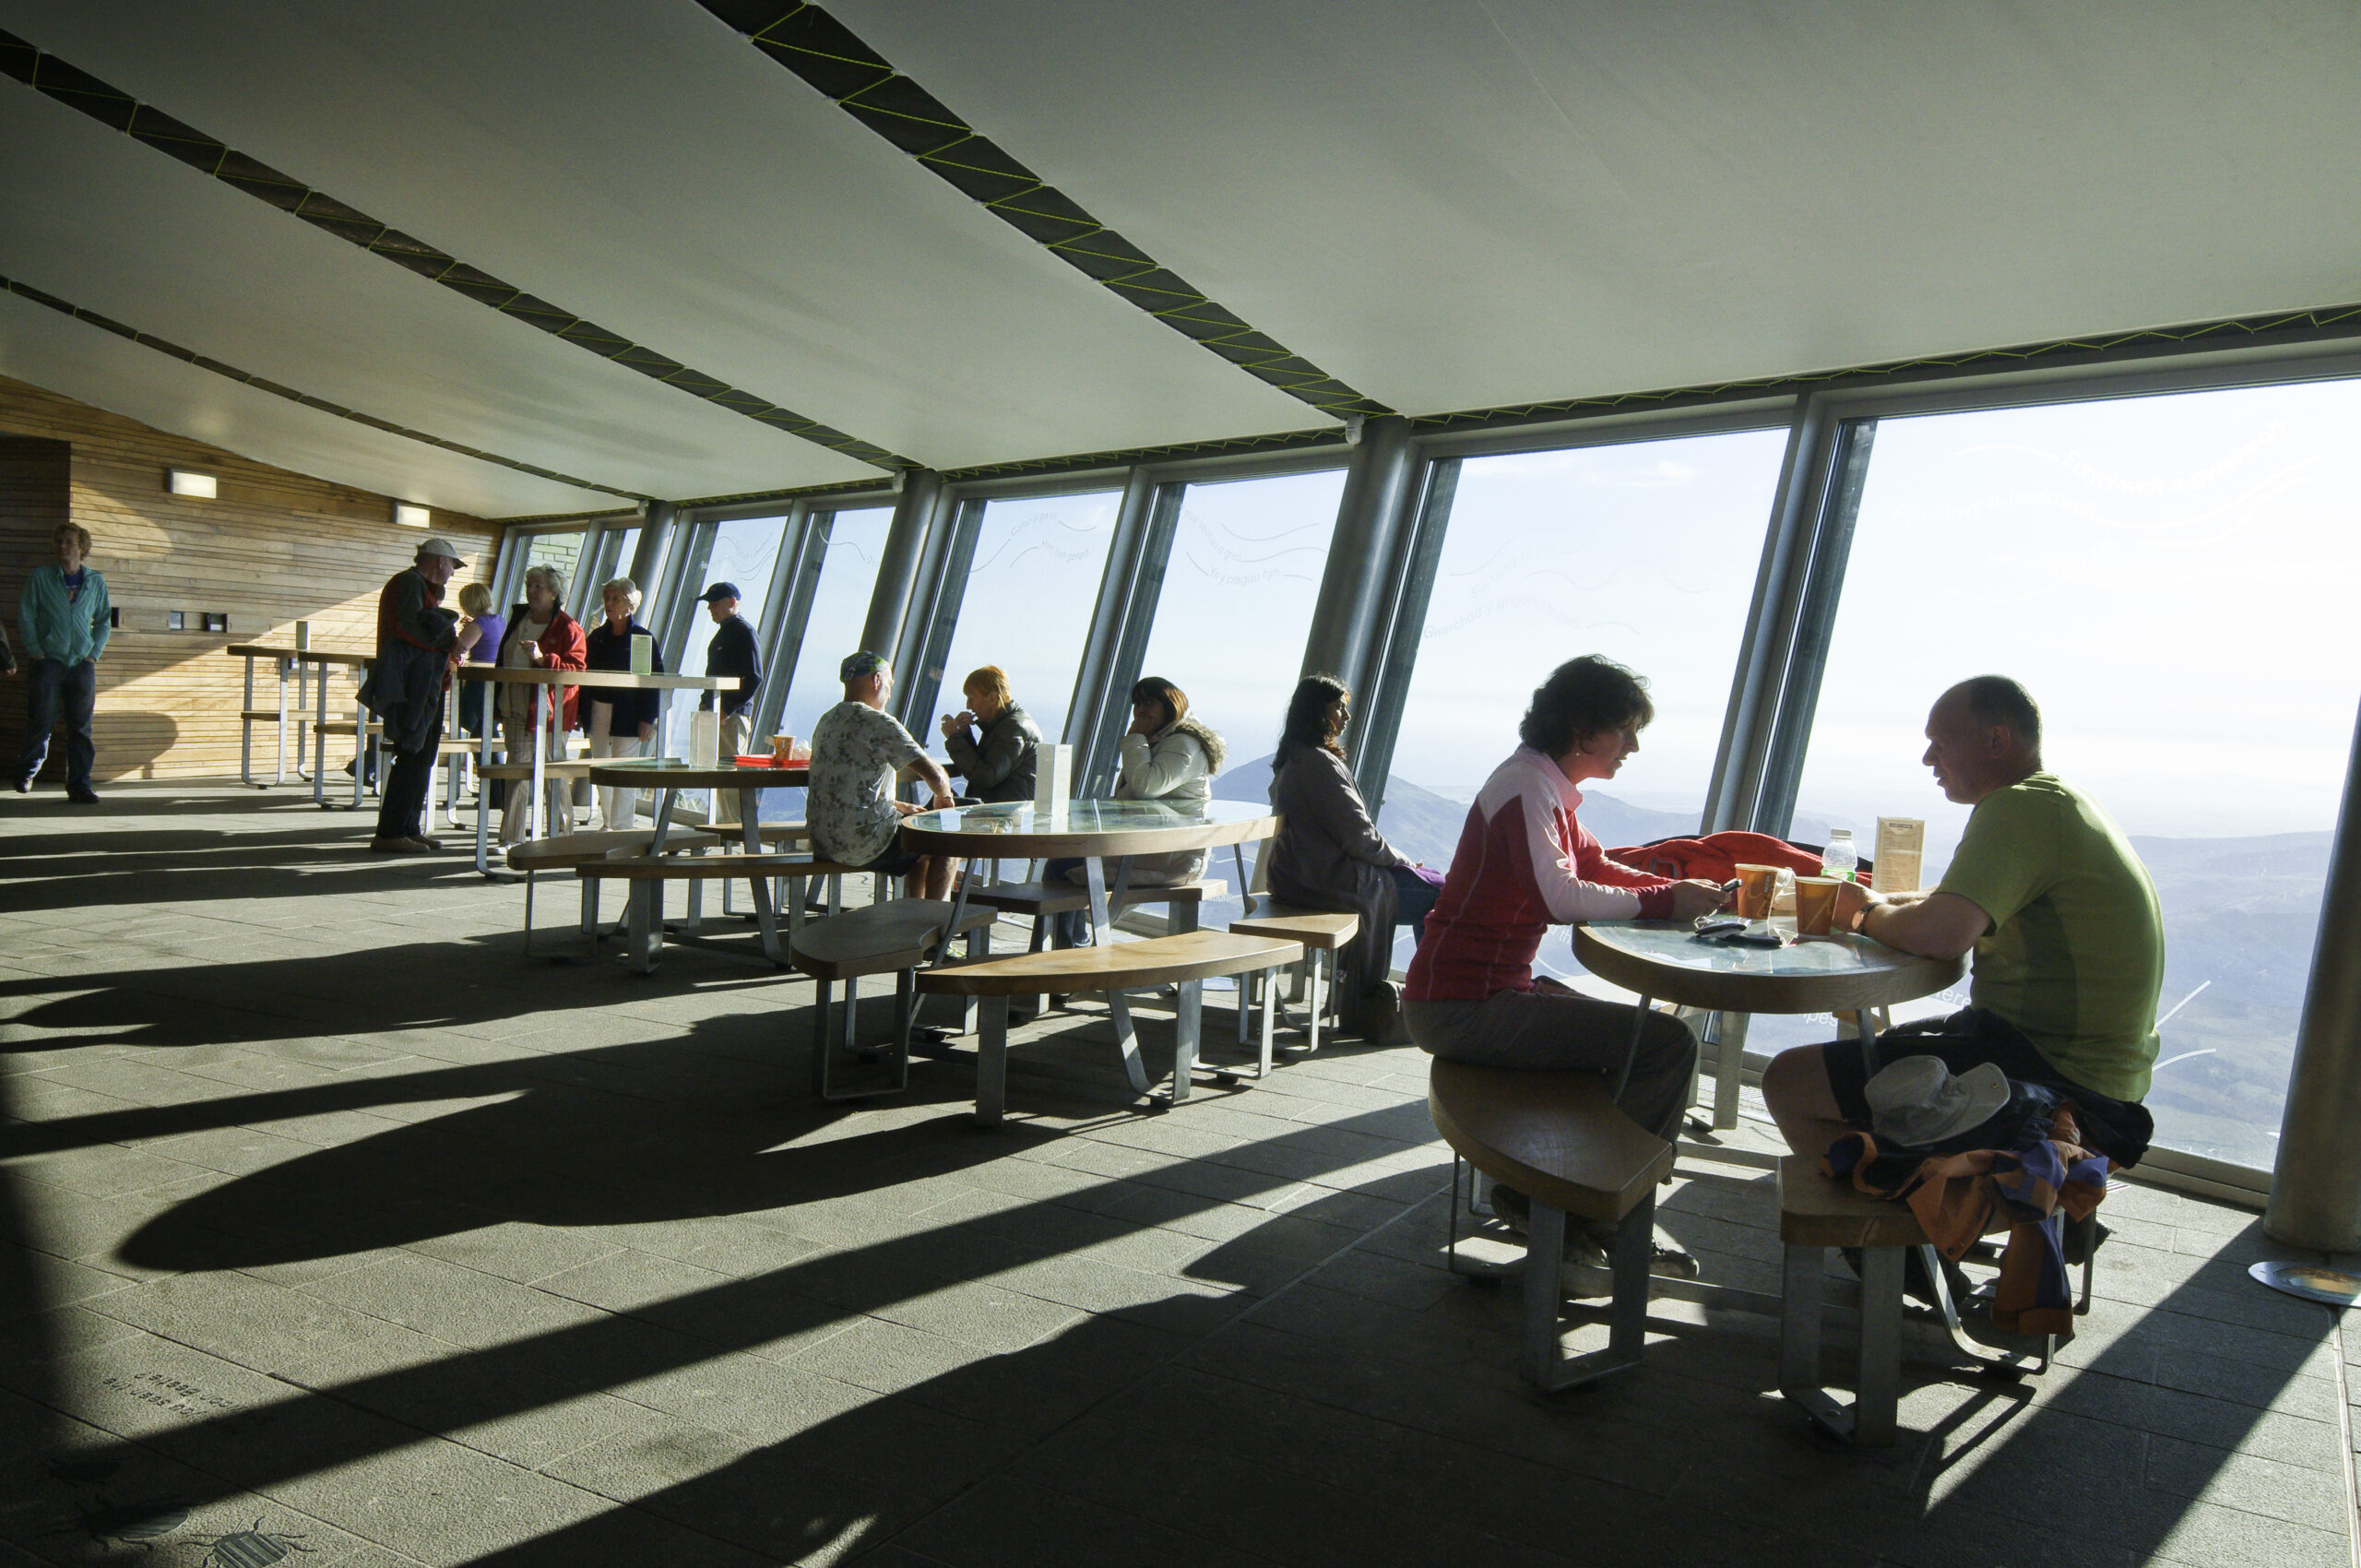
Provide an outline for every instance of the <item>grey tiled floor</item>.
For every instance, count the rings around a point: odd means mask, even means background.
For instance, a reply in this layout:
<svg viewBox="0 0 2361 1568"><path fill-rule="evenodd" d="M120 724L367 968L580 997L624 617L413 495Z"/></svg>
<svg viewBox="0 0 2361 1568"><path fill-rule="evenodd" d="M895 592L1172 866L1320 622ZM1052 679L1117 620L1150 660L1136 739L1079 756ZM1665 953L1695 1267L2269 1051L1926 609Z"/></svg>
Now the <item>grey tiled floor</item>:
<svg viewBox="0 0 2361 1568"><path fill-rule="evenodd" d="M823 1111L801 1093L810 985L680 949L653 978L519 956L520 890L476 879L460 856L391 863L358 853L367 825L282 792L143 786L78 812L46 795L0 806L0 1206L6 1226L0 1362L0 1562L724 1564L865 1558L880 1565L1338 1563L2269 1564L2348 1563L2347 1409L2361 1338L2244 1278L2270 1248L2250 1213L2127 1183L2111 1195L2097 1308L2048 1378L2010 1385L1913 1365L1894 1449L1855 1453L1815 1439L1778 1397L1768 1321L1659 1303L1646 1368L1594 1392L1540 1399L1513 1372L1515 1301L1441 1268L1448 1165L1425 1114L1420 1055L1348 1044L1157 1116L1124 1102L1102 1019L1081 1011L1028 1030L1005 1128L975 1129L967 1053L920 1063L908 1097ZM1668 1197L1663 1225L1727 1282L1774 1282L1771 1199L1759 1171L1700 1164ZM1147 1010L1149 1048L1169 1064L1168 1022ZM563 923L570 887L540 904Z"/></svg>

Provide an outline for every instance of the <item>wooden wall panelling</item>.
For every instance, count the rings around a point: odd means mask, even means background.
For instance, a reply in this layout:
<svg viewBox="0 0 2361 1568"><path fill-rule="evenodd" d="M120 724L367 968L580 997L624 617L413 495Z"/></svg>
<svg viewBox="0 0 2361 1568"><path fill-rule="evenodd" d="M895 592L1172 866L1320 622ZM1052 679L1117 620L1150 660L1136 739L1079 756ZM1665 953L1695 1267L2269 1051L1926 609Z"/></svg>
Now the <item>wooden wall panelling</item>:
<svg viewBox="0 0 2361 1568"><path fill-rule="evenodd" d="M387 578L409 562L425 533L392 524L393 499L258 463L0 376L0 593L12 626L26 571L53 558L50 532L66 516L95 536L91 562L104 574L121 621L99 666L97 778L235 777L238 766L243 662L221 652L231 642L291 639L294 622L309 620L315 646L366 649L374 646L376 596ZM490 577L499 542L499 525L438 509L431 531L451 540L469 559L450 588ZM12 765L23 738L24 685L17 680L0 683L0 750ZM170 495L164 470L174 466L217 476L219 495L211 500ZM174 609L196 629L206 612L228 613L227 633L165 629ZM339 671L330 684L331 709L350 712L355 682ZM257 707L273 707L276 693L266 670L257 670ZM53 744L45 778L62 776L62 745ZM257 727L257 763L270 756L269 730ZM60 492L59 444L70 450ZM332 765L350 754L331 745Z"/></svg>

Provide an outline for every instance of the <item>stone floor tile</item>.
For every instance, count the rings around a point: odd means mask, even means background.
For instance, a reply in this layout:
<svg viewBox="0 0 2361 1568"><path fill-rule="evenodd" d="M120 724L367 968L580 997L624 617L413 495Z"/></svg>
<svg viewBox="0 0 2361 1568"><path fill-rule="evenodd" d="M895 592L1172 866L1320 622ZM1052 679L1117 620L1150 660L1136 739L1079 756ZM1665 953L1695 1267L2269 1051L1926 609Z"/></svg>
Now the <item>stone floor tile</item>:
<svg viewBox="0 0 2361 1568"><path fill-rule="evenodd" d="M478 1347L503 1343L599 1321L599 1312L583 1304L415 1253L398 1253L359 1269L308 1283L300 1289L303 1295L428 1334L456 1345Z"/></svg>

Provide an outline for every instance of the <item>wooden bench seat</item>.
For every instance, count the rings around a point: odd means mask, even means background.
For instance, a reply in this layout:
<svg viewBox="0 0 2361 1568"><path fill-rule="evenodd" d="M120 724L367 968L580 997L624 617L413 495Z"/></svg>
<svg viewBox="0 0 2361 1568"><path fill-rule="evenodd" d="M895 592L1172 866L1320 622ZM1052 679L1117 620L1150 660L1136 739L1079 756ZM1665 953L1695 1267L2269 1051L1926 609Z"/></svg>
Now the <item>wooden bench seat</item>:
<svg viewBox="0 0 2361 1568"><path fill-rule="evenodd" d="M825 1101L868 1098L908 1088L914 1003L912 977L918 966L931 959L945 943L960 935L971 936L970 954L979 952L977 940L997 918L992 910L975 909L960 912L956 931L951 929L955 907L948 901L903 898L860 908L806 922L789 938L790 964L818 983L813 1061L813 1092ZM839 1051L857 1051L858 984L861 977L887 973L896 974L893 1042L898 1064L895 1079L887 1086L840 1092L829 1088L829 1065ZM845 986L841 1027L831 997L836 983Z"/></svg>
<svg viewBox="0 0 2361 1568"><path fill-rule="evenodd" d="M1261 969L1296 960L1302 949L1292 940L1192 930L1149 940L993 956L921 970L917 977L918 992L981 998L977 1117L980 1123L995 1124L1004 1111L1009 998L1014 996L1099 992L1114 995L1118 1038L1127 1075L1135 1089L1145 1092L1148 1080L1119 993L1125 991L1169 984L1180 987L1176 1014L1176 1056L1172 1099L1187 1099L1197 1053L1203 980Z"/></svg>
<svg viewBox="0 0 2361 1568"><path fill-rule="evenodd" d="M590 759L552 759L542 762L542 774L545 780L584 778L593 764ZM533 766L529 762L487 764L478 770L484 778L506 781L529 781L533 776Z"/></svg>
<svg viewBox="0 0 2361 1568"><path fill-rule="evenodd" d="M1904 1263L1907 1250L1918 1249L1951 1349L1961 1359L2004 1375L2047 1372L2057 1340L2046 1336L2035 1350L1994 1352L1966 1336L1941 1264L1914 1211L1904 1203L1881 1200L1820 1171L1818 1158L1789 1155L1779 1162L1780 1232L1784 1253L1780 1383L1782 1394L1830 1434L1858 1443L1888 1443L1895 1439L1903 1330ZM1821 1286L1828 1247L1857 1250L1861 1285L1855 1396L1848 1406L1824 1387L1821 1354ZM2082 1309L2087 1309L2091 1266L2084 1262Z"/></svg>
<svg viewBox="0 0 2361 1568"><path fill-rule="evenodd" d="M1307 1050L1315 1053L1320 1048L1322 1025L1336 979L1336 954L1358 933L1359 922L1356 913L1299 909L1262 898L1259 911L1229 923L1233 933L1284 937L1299 943L1308 953L1305 968L1309 970ZM1261 1071L1270 1070L1277 1008L1275 972L1263 978L1264 988ZM1250 995L1241 990L1238 1017L1240 1044L1246 1043ZM1319 956L1327 955L1325 979ZM1252 988L1251 979L1240 985Z"/></svg>
<svg viewBox="0 0 2361 1568"><path fill-rule="evenodd" d="M613 856L645 855L653 837L653 828L572 833L510 845L504 856L508 869L525 873L527 885L524 935L526 955L532 956L533 915L538 873L603 861ZM594 878L583 880L582 931L595 952L599 917L599 881ZM667 840L667 850L708 849L719 841L709 835L675 835Z"/></svg>
<svg viewBox="0 0 2361 1568"><path fill-rule="evenodd" d="M1039 916L1088 909L1089 895L1084 886L1061 881L980 885L968 890L969 903L1006 913ZM1227 884L1219 879L1206 879L1173 885L1128 887L1120 898L1110 897L1110 913L1143 904L1164 903L1188 907L1192 911L1205 899L1218 897L1227 892Z"/></svg>
<svg viewBox="0 0 2361 1568"><path fill-rule="evenodd" d="M1576 1386L1637 1365L1643 1348L1655 1187L1672 1171L1676 1146L1642 1129L1614 1102L1604 1074L1522 1071L1436 1060L1430 1070L1429 1105L1434 1124L1455 1155L1452 1215L1452 1264L1456 1270L1457 1163L1462 1160L1531 1199L1524 1292L1524 1371L1528 1379L1548 1392ZM1608 1346L1584 1356L1566 1358L1560 1348L1560 1279L1567 1215L1616 1228Z"/></svg>
<svg viewBox="0 0 2361 1568"><path fill-rule="evenodd" d="M587 881L618 879L633 890L630 956L633 968L643 974L653 970L663 937L662 887L676 882L695 890L706 883L744 880L751 885L763 958L777 966L788 960L779 944L776 909L765 883L784 882L791 885L866 873L863 869L798 853L741 853L703 856L611 856L576 865L575 875ZM787 901L790 939L801 924L802 899L792 897ZM689 932L675 935L694 942L695 904L691 903ZM666 848L689 836L677 831L666 838Z"/></svg>
<svg viewBox="0 0 2361 1568"><path fill-rule="evenodd" d="M860 870L805 855L738 853L695 858L667 855L636 859L608 858L576 867L576 874L587 878L611 878L627 881L706 881L784 876L799 879L851 873ZM669 852L675 839L668 837L666 847ZM696 835L711 842L711 836Z"/></svg>

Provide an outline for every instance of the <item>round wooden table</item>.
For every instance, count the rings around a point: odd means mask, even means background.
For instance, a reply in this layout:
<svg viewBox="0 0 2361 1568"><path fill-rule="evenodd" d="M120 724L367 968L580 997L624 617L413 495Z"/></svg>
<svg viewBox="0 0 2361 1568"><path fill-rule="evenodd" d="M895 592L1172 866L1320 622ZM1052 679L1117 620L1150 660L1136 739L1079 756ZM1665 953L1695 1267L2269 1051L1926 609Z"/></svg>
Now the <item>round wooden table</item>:
<svg viewBox="0 0 2361 1568"><path fill-rule="evenodd" d="M675 802L681 790L734 790L738 794L743 847L750 856L763 855L759 796L764 788L805 788L809 774L808 763L742 766L729 762L706 768L678 758L626 758L592 761L586 773L591 785L632 790L651 789L657 792L653 837L647 853L660 856L670 832ZM650 945L661 933L659 884L636 887L628 923L633 965L643 969L650 963ZM774 965L783 961L768 881L757 871L747 876L762 951Z"/></svg>
<svg viewBox="0 0 2361 1568"><path fill-rule="evenodd" d="M1854 1011L1871 1070L1876 1062L1871 1010L1936 993L1960 980L1965 960L1923 958L1850 932L1798 938L1784 948L1702 941L1686 921L1632 921L1589 923L1573 928L1572 951L1584 967L1603 980L1638 994L1631 1045L1636 1050L1646 1009L1655 999L1724 1015L1721 1041L1726 1053L1718 1074L1714 1125L1723 1129L1737 1124L1738 1056L1743 1051L1744 1018L1750 1014L1801 1014ZM1774 921L1792 936L1792 921Z"/></svg>
<svg viewBox="0 0 2361 1568"><path fill-rule="evenodd" d="M1703 941L1687 923L1667 921L1591 923L1573 928L1573 952L1584 968L1602 980L1648 998L1721 1012L1793 1014L1864 1010L1928 996L1959 980L1965 960L1923 958L1851 933L1805 937L1781 948Z"/></svg>

